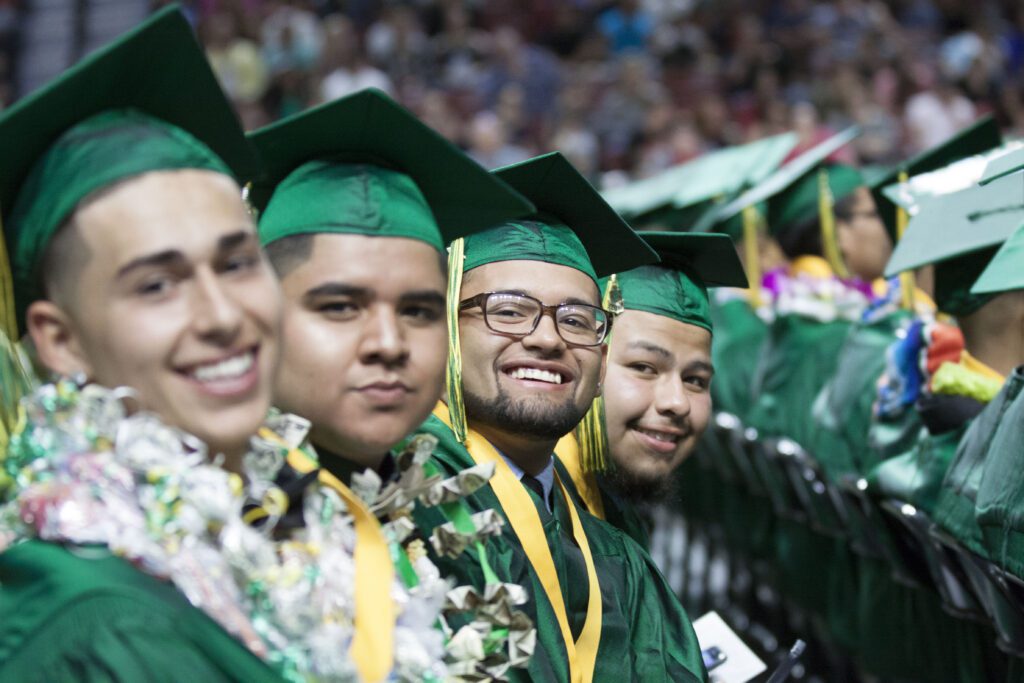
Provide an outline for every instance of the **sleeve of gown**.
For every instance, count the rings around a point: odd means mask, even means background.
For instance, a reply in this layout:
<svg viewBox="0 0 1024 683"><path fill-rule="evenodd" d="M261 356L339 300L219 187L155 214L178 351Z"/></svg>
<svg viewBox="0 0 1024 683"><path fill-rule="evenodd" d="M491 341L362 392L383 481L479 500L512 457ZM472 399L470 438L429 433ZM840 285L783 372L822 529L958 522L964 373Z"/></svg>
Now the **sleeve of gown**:
<svg viewBox="0 0 1024 683"><path fill-rule="evenodd" d="M631 631L631 646L635 680L655 682L698 682L707 680L698 642L689 617L648 553L632 539L622 534L629 560L630 596L632 604L629 612L632 616Z"/></svg>
<svg viewBox="0 0 1024 683"><path fill-rule="evenodd" d="M92 683L199 681L215 683L233 681L281 681L279 677L234 639L204 618L198 629L182 628L182 621L196 621L176 611L118 595L98 595L80 600L62 610L58 616L27 638L22 649L0 667L0 679L44 683L70 681Z"/></svg>

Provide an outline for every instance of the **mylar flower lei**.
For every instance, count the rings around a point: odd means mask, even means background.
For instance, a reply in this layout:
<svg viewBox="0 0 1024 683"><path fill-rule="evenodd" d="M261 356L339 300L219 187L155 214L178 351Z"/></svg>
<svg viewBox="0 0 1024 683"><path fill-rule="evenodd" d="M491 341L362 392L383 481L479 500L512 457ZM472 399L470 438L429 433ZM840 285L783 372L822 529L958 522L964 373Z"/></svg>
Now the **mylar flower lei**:
<svg viewBox="0 0 1024 683"><path fill-rule="evenodd" d="M358 681L358 676L347 654L352 635L355 532L341 498L328 488L311 484L302 496L303 527L275 535L284 496L271 479L284 462L283 449L255 438L243 465L248 482L211 462L201 442L142 411L129 415L124 402L131 392L63 381L42 386L21 402L22 421L0 462L0 549L30 538L59 543L104 545L143 571L171 581L191 601L289 680ZM512 606L526 599L512 586L475 599L443 582L428 559L416 558L417 585L409 589L396 580L392 591L400 610L395 636L395 664L390 681L411 681L477 680L487 655L475 643L494 639L498 619L474 620L477 633L446 634L436 628L442 608L501 605L503 618L523 633L524 623ZM243 521L243 508L255 492L272 516L257 529ZM429 490L445 501L452 482L430 482ZM403 534L400 514L389 533ZM531 643L532 625L526 623L528 633L515 642ZM385 488L391 502L407 496ZM508 656L501 656L503 670L509 665Z"/></svg>

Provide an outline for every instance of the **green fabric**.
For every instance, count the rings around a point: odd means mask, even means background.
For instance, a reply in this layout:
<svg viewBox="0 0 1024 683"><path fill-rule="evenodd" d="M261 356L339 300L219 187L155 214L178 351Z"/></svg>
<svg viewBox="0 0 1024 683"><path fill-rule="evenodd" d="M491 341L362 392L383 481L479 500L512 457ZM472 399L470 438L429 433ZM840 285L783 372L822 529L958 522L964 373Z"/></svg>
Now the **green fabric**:
<svg viewBox="0 0 1024 683"><path fill-rule="evenodd" d="M126 682L147 681L281 681L277 675L200 610L191 606L171 584L160 582L99 547L71 548L30 540L0 554L0 680L48 683L65 681Z"/></svg>
<svg viewBox="0 0 1024 683"><path fill-rule="evenodd" d="M529 214L534 208L531 203L379 90L367 89L277 121L248 135L263 160L262 174L253 178L250 198L258 210L270 213L261 220L261 239L265 243L299 232L339 232L409 237L437 246L499 223Z"/></svg>
<svg viewBox="0 0 1024 683"><path fill-rule="evenodd" d="M816 218L819 214L819 191L820 187L819 172L809 172L788 188L769 201L767 218L769 229L774 233L778 233ZM841 164L831 164L820 167L820 171L826 173L833 203L842 199L864 184L861 174L852 167Z"/></svg>
<svg viewBox="0 0 1024 683"><path fill-rule="evenodd" d="M997 251L997 247L989 247L955 258L935 264L934 277L934 299L938 310L956 317L965 317L975 312L994 298L996 293L973 293L972 286L986 269Z"/></svg>
<svg viewBox="0 0 1024 683"><path fill-rule="evenodd" d="M581 516L601 583L603 622L594 681L701 681L706 679L700 652L690 621L646 552L623 533L586 513ZM534 619L538 633L538 646L527 671L510 670L511 681L568 681L567 661L562 638L551 606L510 524L505 524L500 536L486 540L488 557L500 580L525 585L532 599L523 609ZM578 634L584 619L588 584L582 579L580 551L572 541L559 497L555 495L555 514L551 514L539 499L531 494L537 507L560 581L567 589L565 596L571 629ZM474 464L472 458L447 426L433 416L419 429L440 439L432 460L450 476ZM477 564L434 557L442 574L483 589L484 578ZM489 484L465 499L472 512L502 508ZM420 508L413 512L418 526L427 531L444 521L434 509ZM576 495L567 472L556 462L562 480Z"/></svg>
<svg viewBox="0 0 1024 683"><path fill-rule="evenodd" d="M816 396L826 382L834 375L841 348L853 323L842 320L821 322L793 314L778 316L771 324L751 386L755 400L747 420L766 436L772 435L787 436L803 446L813 440L814 424L809 418L808 398Z"/></svg>
<svg viewBox="0 0 1024 683"><path fill-rule="evenodd" d="M942 484L933 516L935 522L945 529L976 554L987 556L986 549L983 544L981 531L976 516L976 506L979 489L984 478L992 441L1012 401L1021 391L1024 386L1024 374L1015 371L1007 380L1002 390L970 424L959 444L946 477Z"/></svg>
<svg viewBox="0 0 1024 683"><path fill-rule="evenodd" d="M650 552L650 534L652 522L643 515L634 503L626 499L616 492L613 484L601 475L597 475L598 488L604 511L605 521L631 538L646 551Z"/></svg>
<svg viewBox="0 0 1024 683"><path fill-rule="evenodd" d="M544 220L527 220L509 223L467 237L465 243L465 258L463 264L463 272L495 262L522 260L544 262L573 268L587 275L597 284L597 276L580 239L570 228L552 218Z"/></svg>
<svg viewBox="0 0 1024 683"><path fill-rule="evenodd" d="M658 253L661 263L656 266L643 266L616 275L619 299L624 309L648 312L713 331L707 287L715 285L738 287L746 287L747 280L732 241L726 235L701 233L640 232L640 236ZM601 280L600 289L605 291L608 280Z"/></svg>
<svg viewBox="0 0 1024 683"><path fill-rule="evenodd" d="M886 277L927 265L961 257L980 250L1001 245L1024 223L1024 194L1021 190L1020 179L1012 176L1000 179L982 187L976 186L924 200L917 214L911 218L904 236L895 247L886 269ZM962 285L969 289L973 281Z"/></svg>
<svg viewBox="0 0 1024 683"><path fill-rule="evenodd" d="M818 394L811 409L812 427L803 446L813 454L828 476L835 480L846 474L862 474L867 471L866 467L874 458L868 438L873 416L873 405L877 395L876 382L885 370L885 354L888 347L896 338L896 331L910 314L901 310L869 323L854 324L839 351L835 372Z"/></svg>
<svg viewBox="0 0 1024 683"><path fill-rule="evenodd" d="M1007 382L1004 390L1008 404L997 426L985 457L985 471L978 488L975 511L977 521L981 529L987 556L1018 576L1024 576L1024 469L1020 466L1024 458L1024 384L1024 368L1017 368Z"/></svg>
<svg viewBox="0 0 1024 683"><path fill-rule="evenodd" d="M711 332L712 324L707 290L700 278L682 269L670 269L658 266L643 266L618 275L616 279L622 298L622 304L625 309L647 312L703 328ZM601 281L600 285L602 292L607 281Z"/></svg>
<svg viewBox="0 0 1024 683"><path fill-rule="evenodd" d="M475 255L471 254L469 240L466 245L464 270L490 262L512 260L538 260L572 267L586 273L595 279L659 261L657 255L615 211L561 153L553 152L498 169L492 173L536 205L537 213L530 217L532 221L499 226L474 240ZM565 235L553 235L550 245L540 229L541 225L551 228L557 233L566 227L575 233L579 244L571 242ZM513 250L511 257L500 252L503 247ZM546 256L544 249L547 245L556 251ZM514 234L507 237L502 234L506 229Z"/></svg>
<svg viewBox="0 0 1024 683"><path fill-rule="evenodd" d="M1018 149L990 160L986 167L981 180L981 184L986 184L1008 175L1017 173L1024 170L1024 148L1018 148Z"/></svg>
<svg viewBox="0 0 1024 683"><path fill-rule="evenodd" d="M971 289L972 294L996 293L1011 290L1024 289L1024 268L1021 267L1024 262L1024 222L1020 227L1006 240L984 270Z"/></svg>
<svg viewBox="0 0 1024 683"><path fill-rule="evenodd" d="M720 197L731 196L762 180L775 169L792 150L797 142L796 133L788 132L745 144L732 146L704 154L688 162L674 166L655 175L604 192L603 196L614 209L635 223L636 218L646 222L650 214L666 207L676 210L694 206Z"/></svg>
<svg viewBox="0 0 1024 683"><path fill-rule="evenodd" d="M895 499L909 503L930 516L937 506L941 487L960 442L967 428L963 428L937 435L925 434L922 439L907 452L885 460L872 469L867 475L870 492L878 497Z"/></svg>
<svg viewBox="0 0 1024 683"><path fill-rule="evenodd" d="M922 152L910 159L899 164L888 173L877 178L870 185L877 209L893 243L897 242L896 225L897 207L883 191L886 187L898 182L901 174L905 172L910 177L929 172L949 165L961 159L984 152L997 146L1002 142L999 127L992 116L985 116L940 144Z"/></svg>
<svg viewBox="0 0 1024 683"><path fill-rule="evenodd" d="M817 176L813 172L826 162L829 157L848 144L860 134L859 127L853 126L825 140L786 163L765 179L746 192L724 206L718 214L717 221L724 222L741 213L744 208L762 202L768 201L770 214L785 206L786 202L775 201L775 209L771 208L772 198L778 198L810 175ZM769 223L769 230L775 230L776 226Z"/></svg>
<svg viewBox="0 0 1024 683"><path fill-rule="evenodd" d="M82 198L117 181L149 171L186 168L210 169L241 178L256 172L258 162L241 129L233 109L222 92L189 25L178 9L171 7L158 12L136 28L80 61L47 85L19 100L0 116L0 208L14 274L19 323L28 304L40 295L37 280L39 263L49 241Z"/></svg>
<svg viewBox="0 0 1024 683"><path fill-rule="evenodd" d="M259 228L261 242L265 245L288 236L304 234L332 233L409 238L425 242L442 253L445 248L440 231L425 197L413 179L402 173L370 164L350 164L327 160L315 160L301 165L280 183L260 217Z"/></svg>
<svg viewBox="0 0 1024 683"><path fill-rule="evenodd" d="M38 271L47 245L82 200L97 191L125 179L152 171L179 169L205 169L231 176L231 171L206 145L184 130L135 109L105 111L85 120L63 133L33 167L22 185L6 225L11 235L11 257L20 320L28 304L42 296Z"/></svg>
<svg viewBox="0 0 1024 683"><path fill-rule="evenodd" d="M761 348L768 336L768 326L756 313L745 298L738 297L722 302L712 301L710 314L713 327L716 331L712 351L713 364L716 370L711 386L712 400L715 410L729 412L745 420L753 401L751 390Z"/></svg>

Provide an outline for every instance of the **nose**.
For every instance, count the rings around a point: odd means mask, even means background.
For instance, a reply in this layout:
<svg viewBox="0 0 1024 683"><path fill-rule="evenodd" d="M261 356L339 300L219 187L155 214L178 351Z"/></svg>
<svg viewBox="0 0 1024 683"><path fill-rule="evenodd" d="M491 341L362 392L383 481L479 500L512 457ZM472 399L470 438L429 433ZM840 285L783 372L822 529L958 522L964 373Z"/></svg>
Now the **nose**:
<svg viewBox="0 0 1024 683"><path fill-rule="evenodd" d="M659 414L676 418L689 416L691 407L688 392L681 379L677 376L667 376L663 381L659 382L655 397L655 408Z"/></svg>
<svg viewBox="0 0 1024 683"><path fill-rule="evenodd" d="M530 334L523 337L522 342L524 347L537 350L547 355L557 355L566 349L567 345L558 332L553 313L546 313L541 316L535 329Z"/></svg>
<svg viewBox="0 0 1024 683"><path fill-rule="evenodd" d="M199 269L196 274L196 285L193 301L193 325L199 334L220 344L232 343L240 331L244 316L241 306L227 290L214 272L209 269Z"/></svg>
<svg viewBox="0 0 1024 683"><path fill-rule="evenodd" d="M371 308L360 338L359 351L361 361L368 364L379 363L390 366L401 365L408 359L410 350L396 311L389 307L380 306Z"/></svg>

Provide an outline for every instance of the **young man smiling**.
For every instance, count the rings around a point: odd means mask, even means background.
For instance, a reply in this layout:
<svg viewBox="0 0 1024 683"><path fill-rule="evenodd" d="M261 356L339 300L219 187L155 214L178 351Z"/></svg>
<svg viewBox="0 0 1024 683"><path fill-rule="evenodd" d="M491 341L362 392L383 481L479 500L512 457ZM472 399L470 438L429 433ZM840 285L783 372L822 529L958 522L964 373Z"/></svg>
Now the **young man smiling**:
<svg viewBox="0 0 1024 683"><path fill-rule="evenodd" d="M260 235L282 283L285 296L284 352L277 376L275 406L311 420L310 438L324 466L347 483L353 473L370 468L385 474L393 468L389 452L426 418L442 390L446 357L444 244L475 230L525 214L530 204L381 92L368 89L269 126L249 136L265 160L265 175L254 185L253 198L261 208Z"/></svg>
<svg viewBox="0 0 1024 683"><path fill-rule="evenodd" d="M24 399L19 428L4 446L0 501L0 678L7 680L278 680L276 675L242 644L253 631L223 618L231 596L192 607L190 590L218 584L211 562L183 572L190 551L174 552L177 532L164 525L176 515L140 493L151 484L195 470L205 473L210 505L243 470L243 457L270 404L271 378L278 354L280 292L234 178L254 171L256 160L188 25L177 10L166 10L3 113L0 122L2 156L0 200L12 264L13 293L0 286L3 328L12 341L27 331L43 366L56 375L77 380L44 386ZM215 543L196 531L199 513L184 536L212 554ZM127 416L115 387L146 413ZM223 456L224 469L206 462L203 450ZM135 481L139 469L154 475L151 481ZM175 504L194 511L183 494Z"/></svg>
<svg viewBox="0 0 1024 683"><path fill-rule="evenodd" d="M531 594L530 612L538 627L538 647L529 669L530 680L558 681L625 680L664 681L702 680L705 674L690 622L646 553L625 535L584 511L568 475L552 456L556 443L583 417L600 387L605 352L603 342L611 323L600 303L596 274L632 268L657 257L559 153L553 153L495 172L536 204L539 212L526 220L503 224L453 244L450 251L449 316L455 354L450 360L447 402L439 405L422 430L441 440L433 460L449 473L477 463L493 463L497 471L491 481L467 500L473 509L499 508L507 523L500 537L488 540L488 555L494 557L498 579L527 585ZM455 576L483 587L488 579L470 564L441 566Z"/></svg>
<svg viewBox="0 0 1024 683"><path fill-rule="evenodd" d="M591 513L606 520L647 547L648 528L635 505L665 497L672 491L673 472L694 449L711 416L710 386L714 370L711 360L712 328L707 285L743 287L747 281L730 237L719 234L640 232L641 236L659 253L661 264L635 268L602 281L605 302L618 313L608 347L608 364L603 391L577 432L561 440L555 452L566 466ZM610 465L607 474L598 473Z"/></svg>

